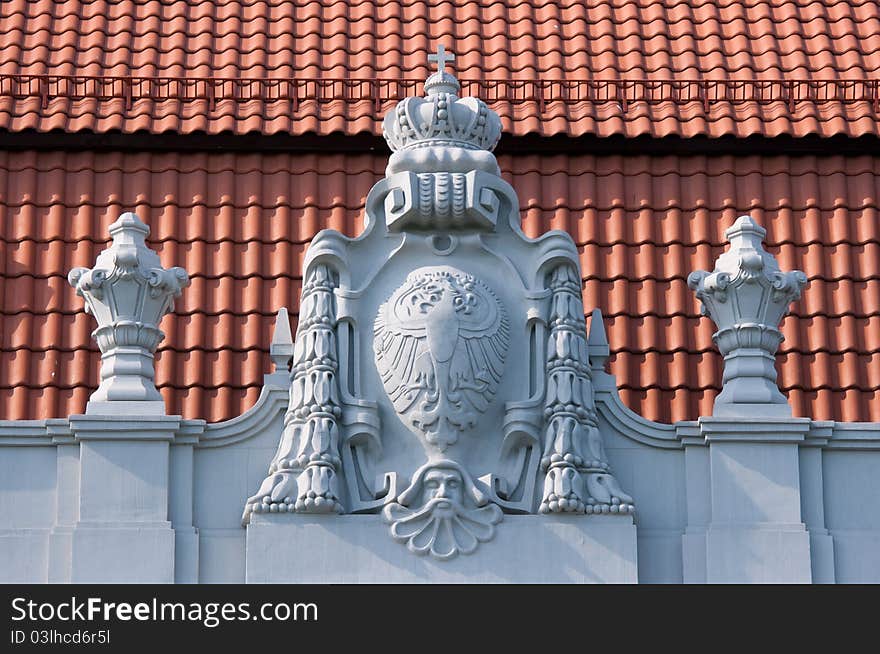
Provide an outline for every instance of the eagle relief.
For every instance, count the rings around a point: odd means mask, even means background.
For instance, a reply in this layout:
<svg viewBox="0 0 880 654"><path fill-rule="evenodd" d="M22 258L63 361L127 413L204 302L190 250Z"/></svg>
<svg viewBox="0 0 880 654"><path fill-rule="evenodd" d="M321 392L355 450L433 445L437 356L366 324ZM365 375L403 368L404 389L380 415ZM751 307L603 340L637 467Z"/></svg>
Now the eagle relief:
<svg viewBox="0 0 880 654"><path fill-rule="evenodd" d="M486 410L495 394L502 375L509 342L509 325L504 307L492 291L480 280L455 268L445 266L416 269L379 309L374 328L374 347L377 367L385 389L396 411L431 447L442 452L457 441L460 433L475 426L480 414Z"/></svg>

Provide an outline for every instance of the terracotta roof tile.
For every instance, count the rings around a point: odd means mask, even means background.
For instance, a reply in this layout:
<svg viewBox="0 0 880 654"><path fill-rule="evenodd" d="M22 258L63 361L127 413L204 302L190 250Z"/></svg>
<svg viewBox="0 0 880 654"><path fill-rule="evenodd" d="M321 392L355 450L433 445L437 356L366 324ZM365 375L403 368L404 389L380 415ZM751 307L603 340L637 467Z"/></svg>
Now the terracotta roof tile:
<svg viewBox="0 0 880 654"><path fill-rule="evenodd" d="M505 130L515 134L684 135L877 134L880 99L880 15L875 0L637 0L525 0L434 1L394 0L249 0L108 2L11 0L0 7L4 36L0 52L0 129L25 130L277 133L379 132L378 118L428 74L426 52L442 41L457 52L456 68L464 81L488 80L487 98L502 117ZM333 78L412 81L408 88L317 84ZM649 88L637 82L700 81L675 95L670 86ZM97 76L117 78L101 89L80 77L76 84L54 76ZM506 80L531 81L544 85L511 87ZM566 93L554 81L582 82ZM753 83L780 80L794 83L757 86ZM189 86L179 88L173 78L187 78ZM275 83L250 86L248 79ZM53 76L22 80L21 76Z"/></svg>
<svg viewBox="0 0 880 654"><path fill-rule="evenodd" d="M276 310L283 305L297 313L302 259L307 242L324 226L352 235L359 233L366 194L385 169L385 155L147 153L28 151L0 154L0 418L40 418L81 412L98 378L98 353L89 336L94 324L66 282L67 270L76 265L90 266L107 241L107 227L124 210L136 210L152 227L150 242L166 265L184 265L194 281L161 326L167 335L156 360L157 382L171 412L216 421L237 415L255 402L265 372L270 369L267 351ZM720 358L711 341L712 325L702 318L685 278L694 268L708 269L724 247L723 230L746 211L768 229L767 244L785 269L804 269L811 283L781 327L785 337L779 356L780 382L798 414L823 419L880 421L880 202L878 157L500 156L502 170L519 194L525 231L533 237L553 227L570 231L581 250L585 307L599 306L605 314L612 355L608 365L619 381L622 399L634 410L653 420L670 421L707 415L720 388Z"/></svg>

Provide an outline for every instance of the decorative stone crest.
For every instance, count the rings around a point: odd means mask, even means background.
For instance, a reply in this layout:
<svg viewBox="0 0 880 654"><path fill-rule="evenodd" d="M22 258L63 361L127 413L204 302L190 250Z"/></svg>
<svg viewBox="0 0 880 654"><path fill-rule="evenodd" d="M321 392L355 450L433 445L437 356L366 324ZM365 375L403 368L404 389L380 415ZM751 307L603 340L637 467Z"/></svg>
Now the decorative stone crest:
<svg viewBox="0 0 880 654"><path fill-rule="evenodd" d="M701 313L711 318L719 328L712 337L724 358L723 389L715 399L714 415L736 415L791 416L791 410L785 397L778 388L774 357L784 337L777 327L788 311L790 303L798 299L807 283L806 275L802 271L782 272L777 262L762 246L766 231L748 216L742 216L724 233L731 246L717 259L714 272L694 271L688 278L688 284L702 304Z"/></svg>
<svg viewBox="0 0 880 654"><path fill-rule="evenodd" d="M497 505L488 503L488 499L479 489L462 466L450 459L427 463L414 473L412 485L402 493L397 501L385 507L382 515L391 526L391 534L395 540L405 543L410 551L422 555L428 554L442 560L453 558L460 553L469 554L475 551L479 543L491 540L495 531L495 525L502 520L502 511Z"/></svg>
<svg viewBox="0 0 880 654"><path fill-rule="evenodd" d="M109 228L113 243L98 256L93 269L75 268L69 272L68 281L85 301L85 310L94 316L99 325L92 334L102 354L100 385L90 398L86 413L100 412L164 414L164 403L155 385L154 352L164 336L158 325L163 316L172 311L174 299L191 283L186 271L178 267L163 269L157 253L147 247L145 241L151 230L133 213L123 213ZM125 402L125 406L113 403Z"/></svg>
<svg viewBox="0 0 880 654"><path fill-rule="evenodd" d="M395 408L433 447L442 452L457 441L460 433L475 426L479 414L484 412L494 395L502 374L509 340L509 327L504 307L488 287L473 276L449 267L417 269L380 309L375 322L375 359L385 388Z"/></svg>
<svg viewBox="0 0 880 654"><path fill-rule="evenodd" d="M522 231L516 193L502 178L492 150L501 133L500 118L477 98L458 98L460 84L443 66L451 58L442 48L436 58L441 68L425 82L425 98L406 98L384 118L385 135L393 151L385 175L367 195L364 233L353 239L328 229L315 236L306 253L303 293L291 367L290 402L278 447L265 480L245 506L244 523L255 513L323 513L329 521L336 512L371 514L389 524L390 536L413 552L441 561L463 554L479 554L479 545L492 540L504 514L564 514L577 521L585 514L619 514L632 524L633 502L612 473L594 404L593 371L607 356L607 346L587 343L577 249L568 233L553 231L531 240ZM280 371L289 360L288 348L273 344ZM597 340L602 325L593 325Z"/></svg>

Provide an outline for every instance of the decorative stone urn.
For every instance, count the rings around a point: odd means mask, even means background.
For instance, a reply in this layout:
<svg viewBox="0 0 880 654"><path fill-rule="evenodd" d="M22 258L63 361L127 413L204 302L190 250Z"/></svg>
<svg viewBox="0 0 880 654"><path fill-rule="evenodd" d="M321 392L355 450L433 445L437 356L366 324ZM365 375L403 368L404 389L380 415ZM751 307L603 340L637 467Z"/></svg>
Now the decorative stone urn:
<svg viewBox="0 0 880 654"><path fill-rule="evenodd" d="M718 327L713 339L724 358L723 390L715 399L713 415L774 416L785 417L791 415L791 409L777 385L775 354L784 337L778 328L792 301L797 300L807 283L806 275L802 271L782 272L777 262L762 246L766 231L748 216L742 216L724 233L731 245L718 259L713 272L695 271L688 276L688 284L701 302L701 314L709 316Z"/></svg>
<svg viewBox="0 0 880 654"><path fill-rule="evenodd" d="M154 352L164 336L158 325L162 317L173 309L173 300L191 283L186 271L178 267L163 269L157 253L147 247L144 241L151 230L133 213L124 213L109 228L113 243L98 256L93 269L75 268L69 272L68 281L85 301L85 311L93 315L99 325L92 334L101 352L101 383L88 402L87 413L161 414L165 412L164 402L155 385Z"/></svg>
<svg viewBox="0 0 880 654"><path fill-rule="evenodd" d="M446 57L440 52L441 69L426 80L424 96L404 99L384 118L384 135L393 152L384 178L373 187L366 201L366 228L356 239L325 229L314 238L306 254L302 298L291 370L290 401L278 447L264 482L246 504L242 520L247 525L256 514L376 514L386 520L391 537L415 553L443 561L474 552L503 528L505 515L548 514L589 521L587 514L623 515L632 527L633 503L611 471L596 413L577 250L569 234L556 230L533 240L523 235L516 193L503 179L492 151L502 132L499 117L477 98L459 98L460 83L441 67Z"/></svg>

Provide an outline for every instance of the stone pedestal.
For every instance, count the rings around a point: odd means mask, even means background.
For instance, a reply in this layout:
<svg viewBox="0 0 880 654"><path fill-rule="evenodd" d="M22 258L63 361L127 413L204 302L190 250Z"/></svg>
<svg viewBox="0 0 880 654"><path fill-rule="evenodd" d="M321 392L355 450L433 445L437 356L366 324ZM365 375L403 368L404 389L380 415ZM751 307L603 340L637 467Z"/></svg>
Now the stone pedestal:
<svg viewBox="0 0 880 654"><path fill-rule="evenodd" d="M70 416L71 431L80 445L78 518L67 537L70 543L69 564L61 554L56 566L69 566L70 573L58 570L55 574L72 582L107 583L174 583L175 534L169 519L169 445L180 425L180 416L139 416L128 420L114 416Z"/></svg>
<svg viewBox="0 0 880 654"><path fill-rule="evenodd" d="M492 541L485 543L473 553L442 561L426 556L416 556L391 538L388 525L377 515L318 516L269 514L255 514L247 528L247 583L638 583L636 529L631 516L619 515L597 516L549 516L505 515Z"/></svg>
<svg viewBox="0 0 880 654"><path fill-rule="evenodd" d="M809 430L810 419L751 420L707 417L700 419L700 429L709 446L710 520L705 533L705 582L710 583L808 583L812 582L809 533L802 521L799 470L799 447Z"/></svg>

